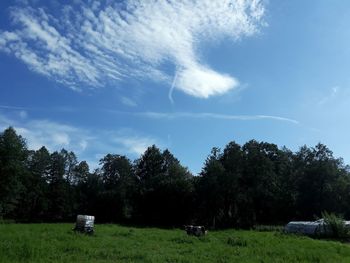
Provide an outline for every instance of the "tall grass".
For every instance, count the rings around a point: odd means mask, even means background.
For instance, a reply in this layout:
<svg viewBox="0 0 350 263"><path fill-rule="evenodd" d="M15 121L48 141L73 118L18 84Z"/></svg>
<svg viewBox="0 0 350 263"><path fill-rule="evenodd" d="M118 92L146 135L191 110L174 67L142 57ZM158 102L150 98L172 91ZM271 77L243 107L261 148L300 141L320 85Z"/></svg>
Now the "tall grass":
<svg viewBox="0 0 350 263"><path fill-rule="evenodd" d="M157 263L172 262L188 263L193 262L207 263L218 262L325 262L350 262L350 246L338 242L318 240L300 236L288 235L278 232L266 232L231 230L219 231L210 231L206 236L198 238L193 236L188 236L182 229L167 230L152 228L133 228L114 225L96 225L95 234L91 236L72 232L73 224L1 224L0 229L0 263L17 262L41 263L46 262L95 262L99 263L114 262L153 262Z"/></svg>
<svg viewBox="0 0 350 263"><path fill-rule="evenodd" d="M260 232L282 232L284 230L284 226L278 225L255 225L253 228L253 230Z"/></svg>

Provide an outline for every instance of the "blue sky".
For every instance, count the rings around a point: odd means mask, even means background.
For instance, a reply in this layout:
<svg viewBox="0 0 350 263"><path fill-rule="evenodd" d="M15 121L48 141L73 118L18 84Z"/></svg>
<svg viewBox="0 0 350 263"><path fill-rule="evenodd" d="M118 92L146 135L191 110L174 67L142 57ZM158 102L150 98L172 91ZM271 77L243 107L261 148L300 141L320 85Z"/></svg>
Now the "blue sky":
<svg viewBox="0 0 350 263"><path fill-rule="evenodd" d="M100 158L108 153L126 154L132 159L138 158L148 145L155 144L163 149L168 148L194 173L199 172L206 157L213 146L222 147L232 140L242 144L251 139L266 141L295 150L304 144L312 146L319 142L327 144L337 157L343 157L346 163L350 162L349 110L350 94L350 2L344 0L296 1L279 0L195 1L126 1L45 1L0 1L0 129L12 125L26 138L30 148L36 149L45 144L51 151L63 148L75 151L80 160L86 160L95 168Z"/></svg>

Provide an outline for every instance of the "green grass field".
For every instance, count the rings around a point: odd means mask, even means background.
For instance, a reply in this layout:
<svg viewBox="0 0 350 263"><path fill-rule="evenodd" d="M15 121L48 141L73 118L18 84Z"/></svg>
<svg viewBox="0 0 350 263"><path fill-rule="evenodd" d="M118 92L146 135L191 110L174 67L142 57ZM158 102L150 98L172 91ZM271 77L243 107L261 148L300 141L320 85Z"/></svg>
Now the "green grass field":
<svg viewBox="0 0 350 263"><path fill-rule="evenodd" d="M350 262L350 246L339 242L315 240L305 237L287 235L277 232L240 231L230 230L209 232L206 237L200 238L188 236L181 230L165 230L153 228L134 228L115 225L97 225L95 229L96 233L92 236L71 232L73 224L1 224L0 229L0 262L163 262L274 262Z"/></svg>

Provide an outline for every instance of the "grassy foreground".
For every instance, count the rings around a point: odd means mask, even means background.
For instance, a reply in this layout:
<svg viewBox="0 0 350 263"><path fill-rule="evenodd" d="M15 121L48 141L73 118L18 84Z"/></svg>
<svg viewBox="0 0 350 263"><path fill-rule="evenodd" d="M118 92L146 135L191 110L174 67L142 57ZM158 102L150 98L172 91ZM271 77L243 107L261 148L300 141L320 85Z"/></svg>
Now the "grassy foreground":
<svg viewBox="0 0 350 263"><path fill-rule="evenodd" d="M74 233L71 229L74 224L1 224L0 229L0 262L163 262L269 262L350 262L350 246L336 242L315 240L305 237L290 236L275 232L238 231L232 230L210 232L205 238L188 237L182 230L165 230L153 228L133 228L114 225L97 225L95 229L96 233L92 236Z"/></svg>

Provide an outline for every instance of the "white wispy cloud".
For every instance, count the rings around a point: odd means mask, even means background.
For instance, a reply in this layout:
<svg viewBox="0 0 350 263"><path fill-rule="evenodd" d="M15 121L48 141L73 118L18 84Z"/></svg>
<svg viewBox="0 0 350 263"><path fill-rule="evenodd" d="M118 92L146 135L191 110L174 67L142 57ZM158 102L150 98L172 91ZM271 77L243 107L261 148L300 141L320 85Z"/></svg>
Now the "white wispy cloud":
<svg viewBox="0 0 350 263"><path fill-rule="evenodd" d="M8 127L9 126L13 126L13 121L7 117L3 115L0 114L0 129L2 130Z"/></svg>
<svg viewBox="0 0 350 263"><path fill-rule="evenodd" d="M123 2L101 1L74 1L78 4L64 5L54 14L46 9L24 5L13 7L11 13L14 29L0 32L0 50L13 55L28 65L30 69L56 80L74 89L79 89L83 86L97 87L126 78L150 78L157 81L164 81L170 85L174 75L178 75L173 87L193 96L204 98L224 93L238 86L238 80L227 74L218 72L208 66L198 54L199 45L203 40L217 42L223 39L237 40L243 37L256 34L263 23L264 7L263 0L180 0L158 1L127 0ZM164 72L161 67L166 61L175 64L176 72Z"/></svg>
<svg viewBox="0 0 350 263"><path fill-rule="evenodd" d="M84 133L79 129L72 126L67 125L46 120L36 120L22 121L18 122L13 119L11 125L27 140L28 148L36 150L45 145L50 151L58 150L62 148L65 148L79 152L83 151L79 144L81 137L85 137Z"/></svg>
<svg viewBox="0 0 350 263"><path fill-rule="evenodd" d="M137 136L131 137L127 137L121 136L123 137L118 137L114 139L114 141L122 145L127 149L129 153L131 153L139 155L143 154L147 148L148 147L152 145L157 143L155 139L147 137L141 137Z"/></svg>
<svg viewBox="0 0 350 263"><path fill-rule="evenodd" d="M122 96L120 99L123 105L124 104L125 106L132 107L136 107L137 105L137 103L133 100L127 97Z"/></svg>
<svg viewBox="0 0 350 263"><path fill-rule="evenodd" d="M24 119L28 117L28 115L27 111L23 110L20 110L22 111L18 111L20 112L18 113L20 117L20 118Z"/></svg>
<svg viewBox="0 0 350 263"><path fill-rule="evenodd" d="M321 98L318 102L319 105L322 105L326 103L331 101L332 100L337 97L340 88L338 86L334 86L330 88L330 90L327 95Z"/></svg>
<svg viewBox="0 0 350 263"><path fill-rule="evenodd" d="M136 131L129 129L118 129L114 131L106 130L89 130L82 128L47 120L17 120L0 113L0 132L9 126L14 127L18 133L25 138L29 149L36 150L44 146L51 151L59 150L63 148L74 151L81 157L85 158L95 164L98 163L99 159L95 160L90 156L102 156L108 153L114 153L131 155L133 158L139 157L151 144L156 144L162 148L162 143L158 140L150 136L140 135Z"/></svg>

